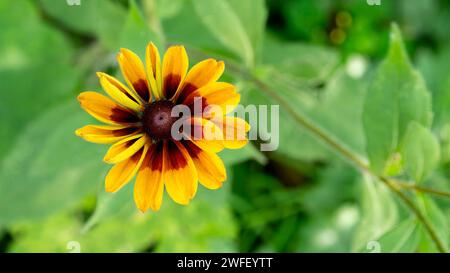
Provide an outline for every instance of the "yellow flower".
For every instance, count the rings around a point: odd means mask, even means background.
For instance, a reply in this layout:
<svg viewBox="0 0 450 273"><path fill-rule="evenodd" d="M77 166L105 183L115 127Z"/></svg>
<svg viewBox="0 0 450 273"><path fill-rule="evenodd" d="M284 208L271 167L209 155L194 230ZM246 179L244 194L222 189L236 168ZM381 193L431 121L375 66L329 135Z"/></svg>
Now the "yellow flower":
<svg viewBox="0 0 450 273"><path fill-rule="evenodd" d="M114 165L107 174L105 184L107 192L115 192L125 185L137 174L134 190L134 199L138 208L144 212L150 208L155 211L161 207L164 188L175 202L185 205L196 195L198 181L208 189L218 189L226 179L226 172L223 162L216 153L225 148L234 149L242 148L249 140L236 137L242 129L247 132L250 126L240 118L226 116L217 119L212 115L193 115L188 122L194 130L204 131L207 126L217 128L221 137L212 139L204 137L175 140L171 133L171 129L178 118L171 116L172 109L178 105L184 105L192 110L194 103L200 97L202 109L210 105L219 106L222 110L236 107L241 98L231 83L217 82L224 70L224 62L208 59L195 64L188 72L188 57L183 46L172 46L165 53L162 64L158 50L152 42L146 48L146 68L138 55L127 49L121 49L117 57L118 62L128 87L112 76L99 72L100 83L104 90L112 99L96 92L83 92L78 97L81 107L92 116L107 125L87 125L77 130L76 134L90 142L106 144L112 144L104 157L104 161Z"/></svg>

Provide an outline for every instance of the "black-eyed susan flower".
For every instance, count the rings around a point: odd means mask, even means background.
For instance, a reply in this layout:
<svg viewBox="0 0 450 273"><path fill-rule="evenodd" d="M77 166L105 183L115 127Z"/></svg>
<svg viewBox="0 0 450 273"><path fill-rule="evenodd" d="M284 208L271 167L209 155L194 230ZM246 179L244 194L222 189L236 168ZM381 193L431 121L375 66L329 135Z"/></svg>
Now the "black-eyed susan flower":
<svg viewBox="0 0 450 273"><path fill-rule="evenodd" d="M88 141L96 143L112 144L104 157L104 161L114 165L106 176L105 186L107 192L116 192L131 180L137 174L134 189L134 199L137 206L141 211L158 210L162 203L164 188L175 202L186 205L196 195L198 181L208 189L218 189L226 179L226 171L223 163L217 153L225 148L234 149L242 148L247 142L245 134L250 128L245 121L236 117L224 116L240 102L240 96L232 84L218 81L224 70L224 62L208 59L195 64L188 72L188 57L183 46L171 46L166 52L161 63L160 55L154 44L150 43L146 50L145 66L139 57L130 50L121 49L117 57L120 68L127 85L123 84L112 76L99 72L100 84L109 97L96 92L84 92L77 96L82 108L105 125L88 125L77 130L76 134ZM172 116L173 107L181 105L193 110L194 106L199 100L202 110L212 105L224 110L220 116L203 111L188 118ZM182 118L186 119L195 133L200 131L200 137L174 138L172 127ZM215 138L206 138L206 128L214 133ZM184 130L178 131L174 131L185 135ZM244 138L238 136L244 131Z"/></svg>

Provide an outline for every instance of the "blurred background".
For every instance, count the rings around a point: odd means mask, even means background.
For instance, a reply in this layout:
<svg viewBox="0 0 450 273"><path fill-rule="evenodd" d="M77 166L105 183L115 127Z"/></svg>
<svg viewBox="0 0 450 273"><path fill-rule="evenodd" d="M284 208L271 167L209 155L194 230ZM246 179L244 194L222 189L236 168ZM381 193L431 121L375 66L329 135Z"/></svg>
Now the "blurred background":
<svg viewBox="0 0 450 273"><path fill-rule="evenodd" d="M433 131L440 139L442 156L439 166L426 183L433 187L449 191L450 135L450 31L450 2L445 0L381 0L381 5L370 5L364 0L75 0L0 0L0 252L247 252L373 252L372 240L398 241L398 235L383 236L410 216L404 206L385 189L365 179L351 166L308 134L281 108L279 149L273 152L260 152L254 143L241 150L221 152L228 170L228 180L221 190L209 191L200 187L196 197L187 208L177 205L165 195L161 211L142 214L134 207L131 183L117 194L106 194L102 183L109 166L101 161L107 147L86 142L74 136L74 130L87 123L96 123L77 105L76 96L83 90L101 91L95 72L102 71L119 76L115 55L121 47L129 48L143 56L146 44L153 40L161 49L172 44L185 44L192 64L209 56L226 61L225 80L235 83L242 95L242 104L278 104L262 93L251 79L255 77L290 97L297 109L358 154L365 156L364 136L361 123L363 100L371 73L387 53L391 22L397 22L402 31L408 52L415 66L423 75L433 98ZM437 251L429 239L412 231L405 240L408 244L392 251ZM450 209L449 199L433 198L441 212L439 231L448 244Z"/></svg>

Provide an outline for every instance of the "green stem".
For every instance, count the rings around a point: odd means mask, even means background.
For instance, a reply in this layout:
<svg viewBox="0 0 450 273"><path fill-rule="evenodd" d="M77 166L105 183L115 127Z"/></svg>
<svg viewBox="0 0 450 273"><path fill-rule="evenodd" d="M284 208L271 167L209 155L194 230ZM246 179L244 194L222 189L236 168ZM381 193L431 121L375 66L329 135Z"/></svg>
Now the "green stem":
<svg viewBox="0 0 450 273"><path fill-rule="evenodd" d="M397 184L394 180L381 176L376 176L393 191L397 194L397 195L410 209L416 216L417 218L423 225L438 249L442 253L446 253L447 251L443 243L438 236L433 226L429 222L420 210L408 196L400 190L401 186Z"/></svg>
<svg viewBox="0 0 450 273"><path fill-rule="evenodd" d="M152 31L153 30L158 37L162 45L165 45L166 43L164 32L160 21L158 17L156 4L155 0L144 0L143 3L145 14L147 18L149 27Z"/></svg>
<svg viewBox="0 0 450 273"><path fill-rule="evenodd" d="M435 189L419 186L413 183L396 180L394 180L396 184L402 188L410 189L414 190L418 192L428 193L443 197L450 198L450 193L448 192L443 191Z"/></svg>
<svg viewBox="0 0 450 273"><path fill-rule="evenodd" d="M403 202L416 216L419 221L420 221L440 252L445 253L446 251L444 244L437 235L437 234L433 227L410 197L401 191L402 185L391 179L374 173L366 162L346 147L329 135L322 129L317 126L312 122L298 113L296 110L291 107L288 101L287 101L268 85L247 71L242 69L232 61L226 61L230 72L235 72L237 76L243 76L253 83L263 92L277 101L283 110L287 111L295 121L306 129L313 135L332 148L345 159L361 171L367 173L376 178L383 183L399 197ZM193 51L202 56L203 52L193 49ZM418 187L413 188L418 190Z"/></svg>
<svg viewBox="0 0 450 273"><path fill-rule="evenodd" d="M372 176L377 178L390 188L404 203L416 216L418 220L422 223L428 233L435 244L439 251L445 253L446 251L444 244L437 235L433 227L420 210L408 196L400 190L400 186L394 181L386 177L378 175L372 172L369 167L365 162L346 147L327 134L327 133L293 109L287 101L262 81L252 75L245 73L246 76L262 91L277 101L283 109L289 113L294 119L298 123L308 130L311 133L330 146L342 156L362 171L368 173Z"/></svg>

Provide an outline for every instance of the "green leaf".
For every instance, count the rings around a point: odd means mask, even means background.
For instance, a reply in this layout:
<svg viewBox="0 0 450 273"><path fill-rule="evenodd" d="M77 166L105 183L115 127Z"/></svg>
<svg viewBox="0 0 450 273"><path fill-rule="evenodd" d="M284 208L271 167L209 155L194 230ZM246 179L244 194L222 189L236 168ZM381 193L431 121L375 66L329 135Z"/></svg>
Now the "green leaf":
<svg viewBox="0 0 450 273"><path fill-rule="evenodd" d="M41 220L24 223L15 223L10 226L10 231L14 238L6 251L16 253L54 252L52 253L70 252L67 248L69 242L74 240L79 229L79 219L72 214L65 212L63 213L59 213Z"/></svg>
<svg viewBox="0 0 450 273"><path fill-rule="evenodd" d="M16 221L39 219L74 205L94 189L105 173L105 165L101 159L105 148L85 141L75 136L74 131L90 121L87 114L83 112L73 99L69 103L65 102L36 119L22 133L18 139L17 143L0 166L0 224L6 224Z"/></svg>
<svg viewBox="0 0 450 273"><path fill-rule="evenodd" d="M433 99L433 109L434 115L433 124L436 129L443 127L450 123L450 78L447 71L450 64L450 46L447 46L437 52L430 50L426 50L419 52L417 57L418 61L418 67L423 74L429 88L432 93ZM447 137L444 141L448 141Z"/></svg>
<svg viewBox="0 0 450 273"><path fill-rule="evenodd" d="M103 186L100 191L96 210L83 229L84 231L83 244L89 244L90 240L95 239L97 245L94 251L109 251L101 243L102 234L105 229L114 229L116 233L124 229L116 227L133 219L140 219L146 222L144 231L141 235L148 239L147 244L157 243L156 252L177 252L234 251L233 241L236 235L236 229L229 203L230 182L226 182L223 188L214 191L208 190L199 185L198 193L188 206L182 206L173 202L168 195L164 194L163 204L158 212L148 211L145 215L138 211L134 204L132 190L135 183L131 183L116 193L104 193ZM231 182L231 174L229 173L229 179ZM134 249L128 251L138 251Z"/></svg>
<svg viewBox="0 0 450 273"><path fill-rule="evenodd" d="M90 252L106 252L110 253L121 252L138 252L143 251L152 246L154 238L153 233L149 231L150 222L148 218L143 215L130 215L112 218L102 223L102 225L87 233L80 233L80 229L82 224L80 217L76 217L79 211L67 210L42 220L25 223L14 224L10 229L14 239L9 246L7 250L10 252L37 252L66 253L75 250L70 246L79 246L79 251L83 253ZM124 232L124 224L126 224L126 232Z"/></svg>
<svg viewBox="0 0 450 273"><path fill-rule="evenodd" d="M225 55L231 58L236 58L237 56L232 53L230 54L229 50L218 40L214 36L209 34L209 31L206 25L204 25L199 16L194 16L196 12L193 5L190 1L182 1L183 4L177 16L165 18L164 17L161 23L167 40L176 43L183 44L189 47L193 47L210 52L212 51L216 53L219 52L224 56L224 52L229 53ZM180 24L183 24L183 31L180 31ZM191 55L190 59L194 57Z"/></svg>
<svg viewBox="0 0 450 273"><path fill-rule="evenodd" d="M156 249L157 252L213 252L217 251L222 252L227 252L236 251L234 242L237 234L237 229L231 209L230 200L230 184L228 181L221 189L214 191L208 190L200 186L197 195L187 207L178 205L165 196L165 205L160 212L154 213L150 219L152 225L151 229L156 236L160 239ZM161 226L166 227L161 230Z"/></svg>
<svg viewBox="0 0 450 273"><path fill-rule="evenodd" d="M408 219L400 223L384 234L377 240L381 248L381 252L388 253L397 253L416 252L417 248L420 241L421 234L421 230L419 225L416 219Z"/></svg>
<svg viewBox="0 0 450 273"><path fill-rule="evenodd" d="M243 60L246 66L250 67L254 65L256 57L256 48L260 46L265 21L266 13L264 5L264 1L260 0L236 1L219 1L197 0L191 2L195 10L202 21L214 37Z"/></svg>
<svg viewBox="0 0 450 273"><path fill-rule="evenodd" d="M437 236L443 244L444 249L448 250L449 246L449 225L448 218L440 208L436 204L432 198L427 195L423 194L418 194L417 196L418 202L424 216L430 223ZM439 252L435 244L428 233L423 228L423 234L421 243L420 250L424 252Z"/></svg>
<svg viewBox="0 0 450 273"><path fill-rule="evenodd" d="M169 1L165 0L155 0L157 13L158 17L162 20L168 18L174 17L174 16L178 15L182 8L185 1L186 0L173 0Z"/></svg>
<svg viewBox="0 0 450 273"><path fill-rule="evenodd" d="M68 5L66 1L42 0L40 2L45 12L62 24L77 33L92 36L99 39L103 45L107 46L110 50L115 50L117 39L126 17L126 11L120 4L107 0L93 0L85 1L81 0L81 5Z"/></svg>
<svg viewBox="0 0 450 273"><path fill-rule="evenodd" d="M383 172L389 159L398 148L398 146L406 131L407 127L411 121L415 121L428 128L431 123L432 114L431 107L431 98L422 77L412 66L405 50L400 32L397 26L393 24L391 32L389 53L377 70L370 86L365 100L363 116L363 122L366 139L366 148L372 169L379 173Z"/></svg>
<svg viewBox="0 0 450 273"><path fill-rule="evenodd" d="M339 70L327 82L325 90L320 90L320 96L316 97L312 94L303 92L299 90L286 90L278 79L267 73L262 80L273 89L288 102L290 106L326 132L343 145L359 154L364 154L364 143L362 127L360 120L362 109L362 105L366 89L363 81L350 78L343 70ZM304 160L308 161L319 160L328 160L335 157L335 153L296 122L292 115L280 106L279 111L279 148L273 152L290 160ZM270 111L271 105L278 105L277 101L268 96L262 91L255 88L248 88L242 92L242 105L267 105L269 112L268 120L271 120ZM258 128L255 124L251 124L253 129Z"/></svg>
<svg viewBox="0 0 450 273"><path fill-rule="evenodd" d="M130 1L130 6L127 18L123 27L121 30L117 44L117 48L123 47L127 48L135 52L142 57L145 56L145 52L147 44L151 41L160 47L161 45L160 41L156 34L149 28L147 23L144 18L135 1Z"/></svg>
<svg viewBox="0 0 450 273"><path fill-rule="evenodd" d="M108 193L104 191L103 180L99 187L99 191L97 197L97 205L94 212L83 227L83 232L87 232L100 223L122 213L126 213L135 212L136 210L133 199L133 183L130 183L116 193ZM227 166L232 166L252 159L262 164L265 164L267 160L253 145L249 144L243 148L238 150L224 150L219 155ZM229 168L227 171L228 177L227 181L231 181L231 174ZM165 198L166 202L172 202L172 200Z"/></svg>
<svg viewBox="0 0 450 273"><path fill-rule="evenodd" d="M233 219L228 208L219 197L218 200L204 200L199 206L187 207L171 204L163 205L163 209L156 214L150 213L143 214L135 210L119 213L104 219L90 230L83 233L79 231L83 223L81 217L75 217L80 212L71 210L60 213L42 220L26 223L14 224L10 229L14 239L6 251L13 252L69 252L70 243L79 244L81 252L85 253L96 252L111 253L145 252L150 251L155 252L232 252L236 251L233 244L236 234ZM130 196L126 203L134 205ZM216 193L220 195L218 191L213 193L212 199L217 197ZM212 201L219 201L216 207Z"/></svg>
<svg viewBox="0 0 450 273"><path fill-rule="evenodd" d="M290 80L299 84L309 85L326 81L330 76L334 69L338 66L340 61L338 52L330 48L304 43L279 41L269 36L264 40L264 52L263 57L264 65L272 68L271 73L275 74L274 77L285 79L286 81Z"/></svg>
<svg viewBox="0 0 450 273"><path fill-rule="evenodd" d="M82 233L87 233L98 224L113 217L123 213L130 213L131 211L135 212L136 210L134 206L132 189L133 191L133 183L130 183L122 188L121 190L115 193L110 193L105 191L104 182L103 180L98 189L97 200L97 204L93 214L89 218L85 224L82 229Z"/></svg>
<svg viewBox="0 0 450 273"><path fill-rule="evenodd" d="M224 162L225 166L230 166L253 159L261 164L265 164L267 160L263 154L254 146L250 143L241 149L236 150L232 150L226 149L219 153L219 155Z"/></svg>
<svg viewBox="0 0 450 273"><path fill-rule="evenodd" d="M401 146L401 153L405 168L408 174L412 176L416 182L420 182L427 177L428 174L438 165L440 157L440 149L438 140L432 133L431 131L420 124L416 122L411 122L407 130Z"/></svg>
<svg viewBox="0 0 450 273"><path fill-rule="evenodd" d="M255 53L255 61L258 61L261 56L261 51L263 47L263 42L268 12L266 7L265 0L249 0L245 1L239 0L227 0L228 2L239 18L247 34L252 45L253 49Z"/></svg>
<svg viewBox="0 0 450 273"><path fill-rule="evenodd" d="M355 233L353 243L352 251L360 251L366 249L368 245L368 243L377 239L388 231L397 223L398 215L398 211L397 206L390 192L383 183L374 180L366 174L364 180L361 204L361 212L360 214L362 217Z"/></svg>
<svg viewBox="0 0 450 273"><path fill-rule="evenodd" d="M314 183L314 187L310 187L302 189L303 201L303 207L309 211L312 215L316 215L325 212L335 211L337 207L341 205L351 198L354 198L355 192L355 186L359 186L360 180L360 174L350 166L344 162L335 161L320 170Z"/></svg>
<svg viewBox="0 0 450 273"><path fill-rule="evenodd" d="M0 94L0 123L2 127L0 131L0 160L14 145L16 139L28 122L48 108L73 94L80 72L73 68L72 58L73 54L73 49L63 35L42 22L37 11L31 1L1 1L0 6L0 11L2 15L0 19L0 80L3 90Z"/></svg>

